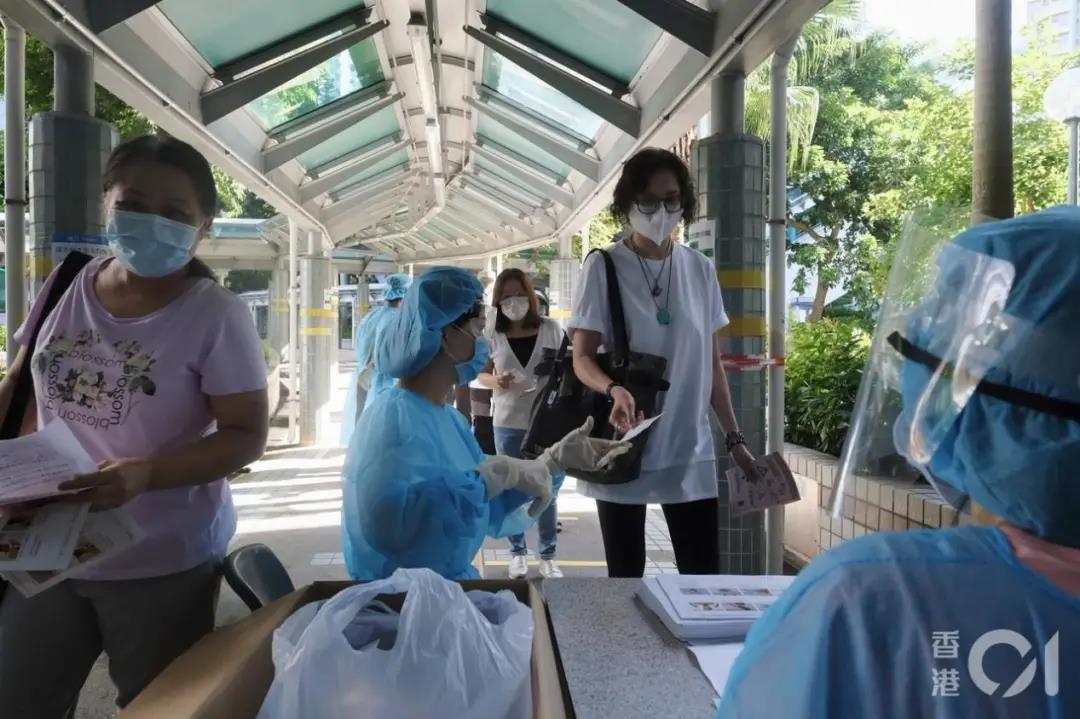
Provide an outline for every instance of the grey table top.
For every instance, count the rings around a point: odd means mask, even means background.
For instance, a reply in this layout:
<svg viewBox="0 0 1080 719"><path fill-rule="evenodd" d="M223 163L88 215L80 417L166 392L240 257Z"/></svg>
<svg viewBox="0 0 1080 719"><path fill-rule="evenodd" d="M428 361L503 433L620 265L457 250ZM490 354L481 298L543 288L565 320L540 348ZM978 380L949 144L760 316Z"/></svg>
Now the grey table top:
<svg viewBox="0 0 1080 719"><path fill-rule="evenodd" d="M577 719L648 719L673 717L711 719L715 714L714 703L716 696L709 682L694 662L690 653L636 597L640 579L545 579L543 590Z"/></svg>

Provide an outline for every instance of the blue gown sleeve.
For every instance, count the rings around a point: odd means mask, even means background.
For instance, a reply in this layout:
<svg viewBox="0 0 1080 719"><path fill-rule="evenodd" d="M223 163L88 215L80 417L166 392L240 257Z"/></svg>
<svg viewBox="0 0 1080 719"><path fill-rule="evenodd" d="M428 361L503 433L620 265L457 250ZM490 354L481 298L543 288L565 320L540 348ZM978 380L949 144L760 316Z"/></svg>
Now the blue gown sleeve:
<svg viewBox="0 0 1080 719"><path fill-rule="evenodd" d="M429 567L444 574L460 565L462 554L471 554L466 546L483 539L487 517L484 482L474 471L460 472L432 461L440 455L426 438L412 437L384 447L380 457L364 471L370 476L360 487L356 503L347 510L357 512L363 539L374 549L403 567Z"/></svg>
<svg viewBox="0 0 1080 719"><path fill-rule="evenodd" d="M884 534L850 542L819 556L801 572L792 585L752 627L723 692L717 719L744 719L786 717L880 717L907 716L912 682L926 678L910 676L912 666L929 673L925 636L915 642L913 633L892 631L899 623L916 621L920 611L917 593L899 581L895 563L880 561L875 540L888 536Z"/></svg>

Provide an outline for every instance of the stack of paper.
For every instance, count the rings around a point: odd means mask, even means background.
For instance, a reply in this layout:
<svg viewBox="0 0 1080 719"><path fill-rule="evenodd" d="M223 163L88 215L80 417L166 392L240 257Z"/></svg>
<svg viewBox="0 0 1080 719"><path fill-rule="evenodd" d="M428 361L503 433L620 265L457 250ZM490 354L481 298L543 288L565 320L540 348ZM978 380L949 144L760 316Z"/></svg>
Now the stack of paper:
<svg viewBox="0 0 1080 719"><path fill-rule="evenodd" d="M91 513L89 503L79 502L58 489L60 484L83 474L93 473L98 468L64 422L54 421L37 433L12 440L0 441L0 575L26 596L32 596L60 582L77 571L115 555L136 543L142 537L139 528L122 509Z"/></svg>
<svg viewBox="0 0 1080 719"><path fill-rule="evenodd" d="M638 594L644 604L654 612L675 637L685 641L699 640L742 641L750 627L793 581L795 577L783 576L750 576L730 575L708 576L663 575L645 578Z"/></svg>

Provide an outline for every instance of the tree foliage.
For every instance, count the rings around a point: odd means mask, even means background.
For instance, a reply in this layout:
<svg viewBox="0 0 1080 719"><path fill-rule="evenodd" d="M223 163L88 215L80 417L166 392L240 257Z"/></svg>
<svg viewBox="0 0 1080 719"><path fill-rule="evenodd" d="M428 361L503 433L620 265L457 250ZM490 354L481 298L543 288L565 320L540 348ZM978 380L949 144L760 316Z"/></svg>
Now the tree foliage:
<svg viewBox="0 0 1080 719"><path fill-rule="evenodd" d="M827 291L842 284L857 306L869 307L882 293L892 244L900 234L903 218L916 209L965 207L971 203L972 172L974 50L968 42L942 61L931 63L920 60L920 48L900 43L887 35L872 35L860 46L858 62L852 64L844 52L827 59L805 79L822 93L818 121L806 163L791 174L791 184L809 195L813 205L792 213L789 221L804 237L788 249L797 270L795 290L805 292L811 275L817 275L811 321L822 317ZM1017 213L1031 213L1062 201L1065 193L1067 147L1064 129L1044 115L1041 104L1048 84L1076 59L1053 52L1048 35L1037 27L1025 32L1025 44L1013 57L1015 185Z"/></svg>

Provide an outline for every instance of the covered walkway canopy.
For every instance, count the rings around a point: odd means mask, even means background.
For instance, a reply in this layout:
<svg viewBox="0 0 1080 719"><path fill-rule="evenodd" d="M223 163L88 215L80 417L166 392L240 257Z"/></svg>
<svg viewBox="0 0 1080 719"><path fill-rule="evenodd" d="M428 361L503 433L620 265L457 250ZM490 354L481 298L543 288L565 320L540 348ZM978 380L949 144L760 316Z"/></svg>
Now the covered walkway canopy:
<svg viewBox="0 0 1080 719"><path fill-rule="evenodd" d="M708 110L708 81L722 71L752 71L826 3L821 0L294 0L0 0L0 12L50 45L76 45L93 55L95 80L170 133L195 145L213 162L283 212L301 230L321 234L325 247L356 247L407 265L474 260L570 237L606 203L623 161L643 146L670 146Z"/></svg>

